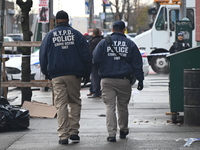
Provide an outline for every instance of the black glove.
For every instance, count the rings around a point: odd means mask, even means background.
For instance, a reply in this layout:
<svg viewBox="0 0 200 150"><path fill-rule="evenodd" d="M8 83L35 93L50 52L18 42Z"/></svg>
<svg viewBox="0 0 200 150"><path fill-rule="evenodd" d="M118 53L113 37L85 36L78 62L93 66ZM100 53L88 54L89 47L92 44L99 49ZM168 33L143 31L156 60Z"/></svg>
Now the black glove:
<svg viewBox="0 0 200 150"><path fill-rule="evenodd" d="M51 80L51 77L49 75L45 75L45 79Z"/></svg>
<svg viewBox="0 0 200 150"><path fill-rule="evenodd" d="M139 81L137 89L141 91L143 88L143 81Z"/></svg>
<svg viewBox="0 0 200 150"><path fill-rule="evenodd" d="M90 80L90 76L83 77L83 80L82 80L84 84L84 87Z"/></svg>

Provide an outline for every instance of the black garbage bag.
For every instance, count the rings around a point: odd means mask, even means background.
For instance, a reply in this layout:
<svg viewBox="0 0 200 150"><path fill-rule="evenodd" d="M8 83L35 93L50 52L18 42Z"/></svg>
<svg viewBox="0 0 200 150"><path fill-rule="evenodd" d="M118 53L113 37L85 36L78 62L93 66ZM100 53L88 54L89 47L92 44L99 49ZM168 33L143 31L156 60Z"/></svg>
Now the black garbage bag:
<svg viewBox="0 0 200 150"><path fill-rule="evenodd" d="M1 113L0 122L0 131L15 130L19 130L28 128L30 123L29 124L30 119L29 110L27 110L27 109L12 105L0 105L0 115Z"/></svg>
<svg viewBox="0 0 200 150"><path fill-rule="evenodd" d="M8 110L5 109L3 105L0 105L0 131L2 132L3 131L7 131L8 129L8 124L7 117L5 116L9 116L9 114Z"/></svg>
<svg viewBox="0 0 200 150"><path fill-rule="evenodd" d="M9 103L5 97L1 96L0 99L0 105L5 105L9 104Z"/></svg>

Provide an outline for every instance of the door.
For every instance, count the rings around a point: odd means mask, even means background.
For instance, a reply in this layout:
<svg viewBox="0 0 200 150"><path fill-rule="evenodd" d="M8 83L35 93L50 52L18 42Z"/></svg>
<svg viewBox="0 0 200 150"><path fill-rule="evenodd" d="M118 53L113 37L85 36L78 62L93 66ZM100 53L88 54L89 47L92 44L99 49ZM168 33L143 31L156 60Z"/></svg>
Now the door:
<svg viewBox="0 0 200 150"><path fill-rule="evenodd" d="M170 43L169 38L170 35L168 29L168 24L167 13L167 9L166 7L162 7L159 12L158 16L155 23L154 30L153 32L152 30L152 38L153 40L152 45L153 47L158 48L168 49Z"/></svg>

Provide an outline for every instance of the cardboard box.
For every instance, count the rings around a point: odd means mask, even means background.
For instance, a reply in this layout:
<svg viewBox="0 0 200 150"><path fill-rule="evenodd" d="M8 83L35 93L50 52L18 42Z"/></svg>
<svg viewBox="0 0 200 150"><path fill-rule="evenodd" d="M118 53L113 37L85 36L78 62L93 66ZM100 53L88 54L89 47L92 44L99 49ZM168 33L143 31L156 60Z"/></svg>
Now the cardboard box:
<svg viewBox="0 0 200 150"><path fill-rule="evenodd" d="M24 101L24 104L23 102L22 108L25 108L29 110L29 113L31 117L38 117L51 118L55 118L56 116L56 110L55 106L50 105L43 103L34 101L30 102L28 101Z"/></svg>

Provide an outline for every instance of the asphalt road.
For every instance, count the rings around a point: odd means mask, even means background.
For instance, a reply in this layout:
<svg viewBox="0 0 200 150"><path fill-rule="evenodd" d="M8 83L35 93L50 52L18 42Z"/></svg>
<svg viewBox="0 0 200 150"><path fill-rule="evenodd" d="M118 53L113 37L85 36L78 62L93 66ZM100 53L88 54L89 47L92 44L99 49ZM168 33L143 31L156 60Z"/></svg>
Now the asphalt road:
<svg viewBox="0 0 200 150"><path fill-rule="evenodd" d="M89 87L81 89L81 97L83 102L82 107L80 134L81 140L80 144L74 144L70 141L69 145L62 146L58 144L57 126L57 122L56 118L51 119L45 118L30 118L30 126L28 130L15 132L6 132L0 133L0 150L55 150L59 149L62 150L66 149L71 150L131 150L185 150L189 149L192 150L200 150L200 142L195 142L189 147L184 147L185 142L184 139L191 138L200 138L200 127L190 127L186 126L182 123L173 124L170 122L171 116L165 114L170 111L169 102L168 79L168 75L159 75L151 72L145 79L144 84L144 91L139 91L136 89L137 83L133 86L131 99L129 106L129 123L130 133L125 140L121 140L117 135L117 143L110 143L106 141L107 135L105 119L105 106L102 99L88 99L86 95L89 91ZM52 104L52 94L50 89L48 92L43 92L39 90L33 90L33 100L50 104ZM9 96L10 97L20 96L20 89L10 89Z"/></svg>

